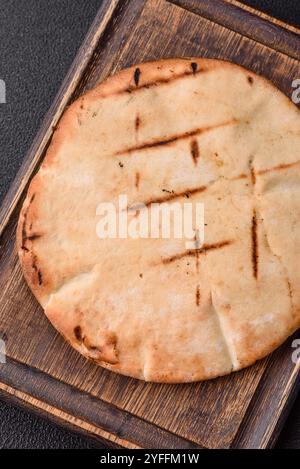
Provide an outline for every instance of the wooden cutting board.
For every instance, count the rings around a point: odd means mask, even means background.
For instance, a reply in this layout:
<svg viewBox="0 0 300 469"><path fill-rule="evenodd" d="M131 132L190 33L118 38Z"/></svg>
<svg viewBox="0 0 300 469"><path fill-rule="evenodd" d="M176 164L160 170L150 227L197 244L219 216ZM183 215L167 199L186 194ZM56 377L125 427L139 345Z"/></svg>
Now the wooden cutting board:
<svg viewBox="0 0 300 469"><path fill-rule="evenodd" d="M19 210L29 182L39 165L49 144L54 129L67 105L85 91L116 70L142 61L170 57L194 56L213 57L231 60L267 77L290 97L293 91L292 81L300 76L300 31L242 5L234 0L105 0L86 39L47 116L0 211L0 337L6 342L7 364L0 364L0 390L3 395L59 422L102 440L114 447L141 448L190 448L267 447L273 445L296 393L300 364L292 362L292 343L297 334L271 356L244 371L208 382L184 385L170 385L148 384L111 373L87 361L71 348L51 326L25 284L18 261L15 245L15 231Z"/></svg>

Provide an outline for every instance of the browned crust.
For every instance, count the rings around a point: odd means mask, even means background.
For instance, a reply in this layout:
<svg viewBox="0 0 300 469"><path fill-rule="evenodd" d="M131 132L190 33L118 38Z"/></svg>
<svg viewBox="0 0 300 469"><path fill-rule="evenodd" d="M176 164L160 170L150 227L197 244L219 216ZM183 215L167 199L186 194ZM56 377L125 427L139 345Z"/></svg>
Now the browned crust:
<svg viewBox="0 0 300 469"><path fill-rule="evenodd" d="M35 242L42 238L42 234L32 232L32 227L34 227L37 217L35 201L36 192L37 188L37 184L32 183L28 192L28 194L20 213L17 229L16 238L18 253L24 276L31 290L41 304L48 292L48 288L41 264L34 251Z"/></svg>
<svg viewBox="0 0 300 469"><path fill-rule="evenodd" d="M289 331L285 339L284 340L280 339L275 340L271 343L261 348L258 353L256 348L252 353L247 354L247 357L239 358L240 365L238 368L229 370L222 373L215 373L213 372L209 375L200 370L192 375L182 371L165 368L160 364L160 368L151 374L151 382L155 383L176 384L190 383L205 380L215 379L219 377L228 375L230 373L235 373L249 366L253 365L257 362L265 358L284 343L286 339L294 334L298 327L292 327ZM136 379L145 380L143 373L143 370L133 368L128 364L112 364L99 360L93 358L81 350L73 343L66 339L70 344L88 359L108 370L116 372L122 375L129 376Z"/></svg>

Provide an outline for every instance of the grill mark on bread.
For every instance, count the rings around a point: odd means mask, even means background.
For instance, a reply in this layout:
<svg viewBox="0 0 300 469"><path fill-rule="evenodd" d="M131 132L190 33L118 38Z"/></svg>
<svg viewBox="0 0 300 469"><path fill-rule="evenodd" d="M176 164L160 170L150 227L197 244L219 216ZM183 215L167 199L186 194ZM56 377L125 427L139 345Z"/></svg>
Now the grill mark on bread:
<svg viewBox="0 0 300 469"><path fill-rule="evenodd" d="M42 237L42 234L35 233L37 234L32 234L26 237L27 240L32 241L36 241L34 240L38 239Z"/></svg>
<svg viewBox="0 0 300 469"><path fill-rule="evenodd" d="M199 273L199 257L200 253L198 249L196 253L196 272Z"/></svg>
<svg viewBox="0 0 300 469"><path fill-rule="evenodd" d="M255 206L253 209L251 227L251 253L252 261L253 275L256 280L258 276L258 246L257 223L257 214ZM248 166L249 166L251 182L253 187L253 191L255 191L256 179L256 173L253 164L253 156L250 156Z"/></svg>
<svg viewBox="0 0 300 469"><path fill-rule="evenodd" d="M130 211L136 211L141 209L141 208L150 206L152 204L156 203L160 204L183 197L189 198L194 195L205 191L211 186L219 180L217 178L216 180L212 180L209 184L197 187L197 188L186 189L182 191L178 192L172 191L165 189L161 189L165 194L164 196L160 196L154 197L145 201L128 207L127 210ZM247 174L242 174L228 180L232 181L249 178Z"/></svg>
<svg viewBox="0 0 300 469"><path fill-rule="evenodd" d="M244 179L249 177L250 176L252 184L255 185L257 181L257 176L262 175L269 173L283 170L291 168L300 164L300 160L298 160L294 162L285 164L281 164L273 167L263 169L255 171L254 167L253 166L253 157L249 162L249 169L250 173L248 175L244 173L243 173L231 179L232 180Z"/></svg>
<svg viewBox="0 0 300 469"><path fill-rule="evenodd" d="M42 273L40 269L39 268L37 272L38 278L38 284L41 285L42 285L43 281Z"/></svg>
<svg viewBox="0 0 300 469"><path fill-rule="evenodd" d="M77 341L81 343L83 340L82 330L80 326L76 326L73 331L74 333L74 335Z"/></svg>
<svg viewBox="0 0 300 469"><path fill-rule="evenodd" d="M141 72L140 68L136 68L134 74L134 81L136 86L140 85L139 84L139 83Z"/></svg>
<svg viewBox="0 0 300 469"><path fill-rule="evenodd" d="M249 167L251 179L251 181L253 185L254 187L256 183L256 174L253 164L253 156L251 156L249 160Z"/></svg>
<svg viewBox="0 0 300 469"><path fill-rule="evenodd" d="M33 255L32 260L32 268L36 274L37 275L38 285L41 286L43 282L43 279L41 270L38 268L37 263L37 256L35 255Z"/></svg>
<svg viewBox="0 0 300 469"><path fill-rule="evenodd" d="M139 189L140 179L140 173L138 172L136 172L135 177L135 186L137 190Z"/></svg>
<svg viewBox="0 0 300 469"><path fill-rule="evenodd" d="M196 290L196 305L199 306L200 306L201 293L200 290L200 285L197 285Z"/></svg>
<svg viewBox="0 0 300 469"><path fill-rule="evenodd" d="M201 241L199 237L199 231L200 230L196 229L194 238L195 244L195 249L197 250L196 257L196 272L199 273L199 250L201 247Z"/></svg>
<svg viewBox="0 0 300 469"><path fill-rule="evenodd" d="M297 161L290 163L282 164L269 168L262 169L257 171L258 176L259 175L263 175L270 172L283 170L291 168L300 164L300 160L297 160Z"/></svg>
<svg viewBox="0 0 300 469"><path fill-rule="evenodd" d="M26 242L28 238L27 235L26 222L27 224L27 217L28 211L30 206L34 200L35 196L35 192L31 197L29 201L28 205L24 213L23 217L23 221L21 233L22 244L21 248L24 250L29 251L29 250L26 246ZM32 227L32 224L31 225Z"/></svg>
<svg viewBox="0 0 300 469"><path fill-rule="evenodd" d="M290 279L287 277L286 279L288 287L290 299L291 299L292 307L293 305L293 291Z"/></svg>
<svg viewBox="0 0 300 469"><path fill-rule="evenodd" d="M187 77L192 77L200 73L209 72L209 69L200 68L193 69L191 64L191 71L186 71L170 77L166 77L158 78L152 82L145 83L142 85L136 85L135 77L134 75L135 87L130 86L124 89L122 89L107 95L104 97L111 97L116 95L120 95L128 93L136 92L155 87L159 87L161 85L165 85ZM196 62L193 66L195 68Z"/></svg>
<svg viewBox="0 0 300 469"><path fill-rule="evenodd" d="M27 236L26 227L27 213L27 209L23 216L22 233L21 232L22 244L22 249L28 250L25 245L26 245Z"/></svg>
<svg viewBox="0 0 300 469"><path fill-rule="evenodd" d="M223 248L230 245L234 242L231 240L226 240L216 243L208 244L204 244L202 248L192 250L188 250L166 258L162 259L162 263L165 264L169 264L173 262L181 259L185 257L196 257L201 254L206 254L206 252Z"/></svg>
<svg viewBox="0 0 300 469"><path fill-rule="evenodd" d="M199 186L201 187L191 189L187 189L181 192L176 193L174 192L168 193L165 195L159 197L154 197L143 202L129 207L128 208L127 210L131 211L135 211L136 210L141 209L141 207L147 207L154 203L161 204L165 202L168 202L175 199L183 197L189 198L190 196L195 194L200 193L206 190L208 186Z"/></svg>
<svg viewBox="0 0 300 469"><path fill-rule="evenodd" d="M143 202L132 205L127 208L128 211L139 211L143 208L155 203L161 204L179 198L184 197L188 198L194 195L205 191L214 184L219 181L217 179L212 181L206 185L195 188L189 189L185 189L184 191L176 192L173 189L172 191L165 189L161 190L167 195L154 197ZM248 178L249 174L242 173L242 174L236 176L231 179L228 179L228 181L234 181Z"/></svg>
<svg viewBox="0 0 300 469"><path fill-rule="evenodd" d="M232 179L234 182L234 180L247 179L248 177L248 175L244 173L241 174L237 176Z"/></svg>
<svg viewBox="0 0 300 469"><path fill-rule="evenodd" d="M217 124L211 126L193 129L189 131L179 134L173 135L168 137L157 139L127 148L116 152L115 155L122 155L130 153L135 151L139 151L152 148L168 145L178 141L190 138L216 129L235 124L237 123L237 119L232 119L223 123Z"/></svg>
<svg viewBox="0 0 300 469"><path fill-rule="evenodd" d="M191 67L193 75L195 75L197 71L197 64L196 62L192 62L191 65Z"/></svg>
<svg viewBox="0 0 300 469"><path fill-rule="evenodd" d="M141 122L140 119L139 115L137 115L135 121L135 128L136 132L138 132L140 125Z"/></svg>
<svg viewBox="0 0 300 469"><path fill-rule="evenodd" d="M252 249L251 251L252 257L253 275L257 280L258 274L258 259L259 255L258 246L257 223L257 216L256 209L254 209L253 212L251 230Z"/></svg>
<svg viewBox="0 0 300 469"><path fill-rule="evenodd" d="M190 144L190 149L192 158L195 166L197 166L198 160L200 155L198 143L196 139L193 139Z"/></svg>

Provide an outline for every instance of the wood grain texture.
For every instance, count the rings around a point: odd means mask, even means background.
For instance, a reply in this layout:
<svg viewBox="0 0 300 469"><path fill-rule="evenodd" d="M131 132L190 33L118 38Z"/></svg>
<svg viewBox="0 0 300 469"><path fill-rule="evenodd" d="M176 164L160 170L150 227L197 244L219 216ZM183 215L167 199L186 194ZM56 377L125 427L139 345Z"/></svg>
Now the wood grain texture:
<svg viewBox="0 0 300 469"><path fill-rule="evenodd" d="M242 1L236 0L225 0L225 1L234 5L249 12L258 16L276 25L286 29L297 34L300 34L300 29L294 26L269 15L266 13L241 2Z"/></svg>
<svg viewBox="0 0 300 469"><path fill-rule="evenodd" d="M145 421L123 411L96 398L60 381L52 378L36 369L10 359L9 358L6 365L9 369L9 374L4 367L0 368L0 389L9 393L33 406L42 410L96 435L109 440L118 445L131 449L137 449L148 444L157 448L197 448L197 446L160 428L154 427ZM63 410L57 408L58 402ZM25 383L22 379L26 373Z"/></svg>
<svg viewBox="0 0 300 469"><path fill-rule="evenodd" d="M300 42L297 36L272 24L272 34L276 34L278 42L270 44L270 30L265 25L266 20L257 17L245 36L241 28L243 17L224 1L214 0L180 0L180 7L173 2L161 0L118 0L105 2L50 111L1 209L0 286L0 336L6 339L8 363L0 366L0 389L17 400L22 401L57 420L66 422L114 445L128 447L189 448L267 447L274 443L295 394L299 368L291 361L291 339L272 356L243 371L208 382L183 385L150 384L111 373L87 361L68 345L49 323L28 289L21 272L15 247L15 231L19 210L28 182L38 167L50 142L53 129L67 105L106 76L124 67L143 61L169 57L196 56L221 58L235 62L268 78L290 97L292 93L291 81L300 77L300 64L297 59ZM289 33L289 45L282 46ZM266 36L257 39L257 30ZM219 15L222 2L225 14ZM209 2L211 9L205 11Z"/></svg>
<svg viewBox="0 0 300 469"><path fill-rule="evenodd" d="M170 0L175 4L198 14L219 24L226 26L227 28L239 33L246 37L254 39L258 42L294 58L299 59L300 55L299 47L296 42L297 37L295 33L271 22L261 17L260 18L255 14L247 9L241 8L234 3L223 0L213 0L213 3L209 0Z"/></svg>

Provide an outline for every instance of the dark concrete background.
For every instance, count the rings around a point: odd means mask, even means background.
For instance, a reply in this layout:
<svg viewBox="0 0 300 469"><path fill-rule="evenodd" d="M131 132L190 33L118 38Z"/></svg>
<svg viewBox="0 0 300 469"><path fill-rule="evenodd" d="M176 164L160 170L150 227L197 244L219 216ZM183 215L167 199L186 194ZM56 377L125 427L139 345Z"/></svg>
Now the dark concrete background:
<svg viewBox="0 0 300 469"><path fill-rule="evenodd" d="M5 105L0 104L0 203L14 177L38 129L42 119L49 107L101 3L101 0L0 0L0 78L6 82L7 92L7 101ZM53 425L22 410L0 401L0 448L90 448L96 446L80 437ZM300 27L300 0L246 0L243 2L261 9ZM300 448L300 395L278 442L280 448Z"/></svg>

